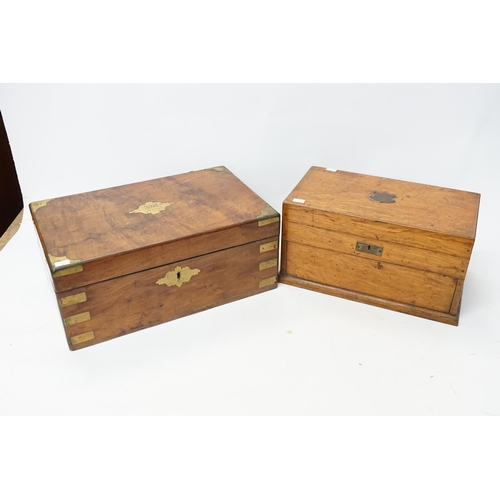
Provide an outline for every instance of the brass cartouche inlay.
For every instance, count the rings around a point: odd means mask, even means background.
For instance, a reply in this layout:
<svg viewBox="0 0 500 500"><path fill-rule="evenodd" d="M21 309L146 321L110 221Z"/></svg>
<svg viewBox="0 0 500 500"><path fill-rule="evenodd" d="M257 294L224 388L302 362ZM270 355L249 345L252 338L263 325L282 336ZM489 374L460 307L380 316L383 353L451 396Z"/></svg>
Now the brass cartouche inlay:
<svg viewBox="0 0 500 500"><path fill-rule="evenodd" d="M155 215L159 213L169 206L174 204L169 202L164 203L156 201L151 201L143 204L136 209L129 212L130 213L136 213L151 214Z"/></svg>

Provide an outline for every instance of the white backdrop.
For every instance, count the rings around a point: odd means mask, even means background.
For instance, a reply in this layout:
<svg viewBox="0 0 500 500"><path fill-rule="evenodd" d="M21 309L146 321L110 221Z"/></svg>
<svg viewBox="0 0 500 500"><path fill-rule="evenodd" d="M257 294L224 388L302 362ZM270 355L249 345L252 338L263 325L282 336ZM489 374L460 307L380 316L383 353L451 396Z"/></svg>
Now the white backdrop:
<svg viewBox="0 0 500 500"><path fill-rule="evenodd" d="M281 203L311 165L315 165L478 192L482 195L476 243L466 280L459 328L283 285L272 291L75 352L69 351L29 211L17 235L0 254L0 415L500 415L500 329L496 320L500 304L498 258L498 202L500 190L500 85L370 85L364 84L190 85L0 85L0 103L26 203L34 201L215 166L224 165L280 212Z"/></svg>

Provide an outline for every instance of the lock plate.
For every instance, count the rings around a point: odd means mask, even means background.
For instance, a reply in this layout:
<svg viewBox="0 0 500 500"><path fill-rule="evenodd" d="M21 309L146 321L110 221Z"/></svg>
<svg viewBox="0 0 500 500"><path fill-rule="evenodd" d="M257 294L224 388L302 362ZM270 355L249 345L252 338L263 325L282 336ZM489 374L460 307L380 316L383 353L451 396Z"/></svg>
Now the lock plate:
<svg viewBox="0 0 500 500"><path fill-rule="evenodd" d="M357 242L356 245L356 251L361 252L367 253L378 256L381 256L383 252L383 247L371 244L369 244L362 242Z"/></svg>
<svg viewBox="0 0 500 500"><path fill-rule="evenodd" d="M187 266L185 267L176 266L174 270L167 272L164 277L156 281L156 284L161 285L166 285L169 287L174 286L181 287L185 283L189 282L193 276L200 274L200 269L196 268L192 269Z"/></svg>

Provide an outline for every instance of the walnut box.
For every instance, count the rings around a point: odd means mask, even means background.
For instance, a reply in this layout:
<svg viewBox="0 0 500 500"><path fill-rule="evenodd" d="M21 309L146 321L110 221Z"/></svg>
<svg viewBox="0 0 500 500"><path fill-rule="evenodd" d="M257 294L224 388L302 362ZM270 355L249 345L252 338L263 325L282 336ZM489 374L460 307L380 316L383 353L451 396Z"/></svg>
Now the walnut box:
<svg viewBox="0 0 500 500"><path fill-rule="evenodd" d="M31 203L30 208L50 271L69 347L74 350L275 288L277 284L277 264L280 222L279 214L223 166L118 187Z"/></svg>
<svg viewBox="0 0 500 500"><path fill-rule="evenodd" d="M475 238L480 194L316 167L312 167L283 203L282 255L279 281L285 283L454 325L458 325L463 286Z"/></svg>

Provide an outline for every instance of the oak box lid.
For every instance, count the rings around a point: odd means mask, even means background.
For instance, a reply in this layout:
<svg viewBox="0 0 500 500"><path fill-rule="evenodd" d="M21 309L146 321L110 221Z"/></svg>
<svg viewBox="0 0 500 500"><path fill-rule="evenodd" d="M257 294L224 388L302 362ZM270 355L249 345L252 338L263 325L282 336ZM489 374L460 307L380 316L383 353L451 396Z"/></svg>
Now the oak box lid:
<svg viewBox="0 0 500 500"><path fill-rule="evenodd" d="M310 169L284 202L284 210L299 208L316 214L312 220L319 227L333 218L340 224L348 217L352 220L350 227L345 226L340 230L361 234L368 230L374 234L385 225L384 237L396 242L407 243L410 232L413 245L416 237L418 246L433 248L445 252L470 254L475 237L479 205L480 195L475 193L397 180L317 167L311 167ZM448 244L443 244L443 238L448 240ZM331 225L326 229L334 229L335 225Z"/></svg>
<svg viewBox="0 0 500 500"><path fill-rule="evenodd" d="M56 292L104 280L258 240L279 233L279 214L224 167L214 168L85 193L31 203L30 209L53 276Z"/></svg>

